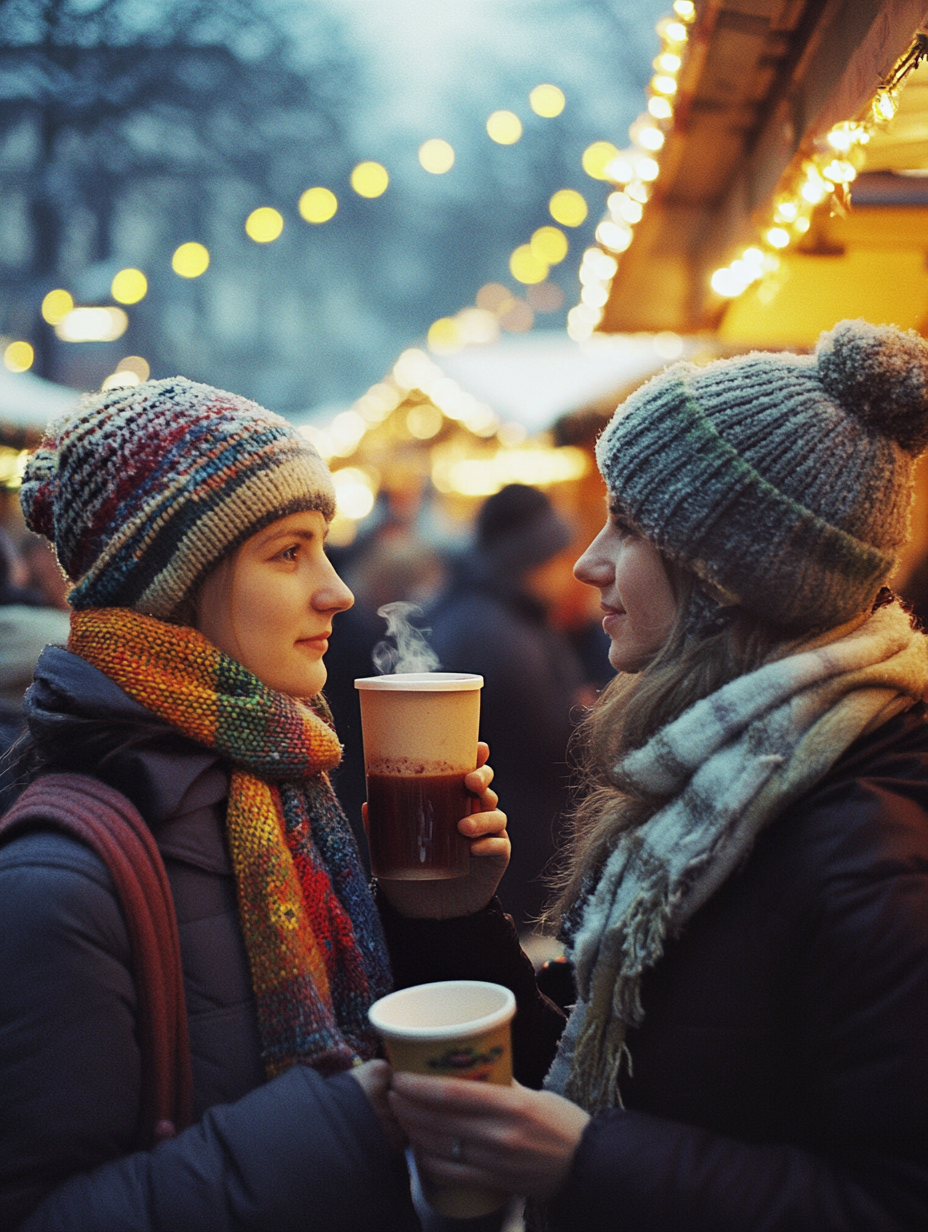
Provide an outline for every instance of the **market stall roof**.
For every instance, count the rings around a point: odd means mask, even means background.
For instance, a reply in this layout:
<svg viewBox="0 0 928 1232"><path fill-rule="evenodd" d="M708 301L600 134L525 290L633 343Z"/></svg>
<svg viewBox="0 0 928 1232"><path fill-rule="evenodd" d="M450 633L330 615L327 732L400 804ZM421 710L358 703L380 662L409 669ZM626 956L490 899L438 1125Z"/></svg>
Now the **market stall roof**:
<svg viewBox="0 0 928 1232"><path fill-rule="evenodd" d="M29 372L13 373L0 365L0 424L6 429L27 430L41 435L49 421L63 414L74 407L79 396L79 392L43 379Z"/></svg>
<svg viewBox="0 0 928 1232"><path fill-rule="evenodd" d="M793 317L789 328L774 328L791 293L774 301L793 276L791 252L779 288L768 285L765 319L748 325L746 303L732 307L710 288L711 274L730 259L735 245L755 241L757 213L770 201L786 168L810 140L857 116L928 17L926 0L710 0L698 5L678 85L674 119L661 155L660 174L611 285L600 331L673 330L683 333L717 328L728 310L742 316L739 326L721 332L731 340L769 344L806 342L847 311L913 325L928 319L928 274L924 270L924 237L928 230L927 181L891 174L928 168L928 113L914 79L927 70L924 64L901 95L904 136L885 145L853 187L851 216L808 236L803 255L807 268L793 280ZM888 296L892 306L908 305L909 321L881 310ZM821 304L830 320L821 325L814 310L804 316L803 307ZM871 306L864 293L869 286L880 301ZM852 257L840 272L835 258ZM836 294L851 284L857 296Z"/></svg>
<svg viewBox="0 0 928 1232"><path fill-rule="evenodd" d="M531 435L547 429L562 415L624 391L663 368L669 361L689 355L693 348L693 341L671 334L595 337L583 343L574 342L561 331L548 330L502 337L499 342L436 357L437 364L467 392L487 403L502 419L521 423Z"/></svg>

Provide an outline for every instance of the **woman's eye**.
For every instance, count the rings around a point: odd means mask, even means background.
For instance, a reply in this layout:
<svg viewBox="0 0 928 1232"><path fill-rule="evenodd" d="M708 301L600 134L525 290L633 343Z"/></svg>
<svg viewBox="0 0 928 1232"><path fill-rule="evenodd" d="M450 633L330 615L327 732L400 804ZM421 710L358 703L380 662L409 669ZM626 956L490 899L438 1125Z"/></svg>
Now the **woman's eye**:
<svg viewBox="0 0 928 1232"><path fill-rule="evenodd" d="M284 549L280 554L281 559L290 562L295 562L299 548L299 545L294 544Z"/></svg>

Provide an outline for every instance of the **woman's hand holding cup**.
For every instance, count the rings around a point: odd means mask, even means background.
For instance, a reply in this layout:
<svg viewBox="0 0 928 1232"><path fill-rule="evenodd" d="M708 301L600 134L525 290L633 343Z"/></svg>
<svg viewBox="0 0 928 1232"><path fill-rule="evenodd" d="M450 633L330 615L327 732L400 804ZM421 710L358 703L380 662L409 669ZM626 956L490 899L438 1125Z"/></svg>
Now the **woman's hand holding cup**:
<svg viewBox="0 0 928 1232"><path fill-rule="evenodd" d="M482 741L478 745L477 768L464 777L464 785L474 798L475 811L458 822L459 833L470 841L471 866L468 875L444 880L418 881L378 879L381 890L396 910L409 917L441 919L472 914L489 904L508 865L510 852L506 815L498 808L498 797L492 789L493 769L488 765L489 747Z"/></svg>

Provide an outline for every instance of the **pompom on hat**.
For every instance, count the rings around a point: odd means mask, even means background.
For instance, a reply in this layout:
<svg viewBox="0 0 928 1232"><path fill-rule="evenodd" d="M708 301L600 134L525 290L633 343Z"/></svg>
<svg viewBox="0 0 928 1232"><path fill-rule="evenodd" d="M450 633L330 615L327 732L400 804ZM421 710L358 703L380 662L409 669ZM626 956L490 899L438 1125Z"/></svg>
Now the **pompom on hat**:
<svg viewBox="0 0 928 1232"><path fill-rule="evenodd" d="M51 540L62 568L74 585L68 600L73 608L127 607L159 619L169 619L220 559L262 527L298 511L318 511L329 521L335 510L334 488L328 468L308 442L286 420L241 397L179 377L85 396L76 412L51 424L42 445L27 463L20 500L28 527Z"/></svg>
<svg viewBox="0 0 928 1232"><path fill-rule="evenodd" d="M893 568L907 536L915 460L928 444L928 344L915 333L846 319L821 336L813 355L758 352L701 366L679 362L640 387L618 409L597 444L597 460L605 481L633 524L664 554L702 579L722 603L743 606L787 630L799 632L832 628L868 610Z"/></svg>

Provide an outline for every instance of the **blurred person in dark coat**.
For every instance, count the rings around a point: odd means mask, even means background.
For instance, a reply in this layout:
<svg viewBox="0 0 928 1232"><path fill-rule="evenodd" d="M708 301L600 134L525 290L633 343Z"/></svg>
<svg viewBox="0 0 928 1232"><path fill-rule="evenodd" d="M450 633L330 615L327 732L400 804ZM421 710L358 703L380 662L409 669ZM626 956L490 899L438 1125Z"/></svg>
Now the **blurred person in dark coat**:
<svg viewBox="0 0 928 1232"><path fill-rule="evenodd" d="M572 728L571 713L582 684L581 665L567 637L551 625L548 615L560 584L555 562L572 541L572 531L544 493L527 485L510 484L486 501L478 515L474 546L460 562L448 586L425 614L431 628L430 640L444 670L477 672L486 678L481 703L480 739L492 742L497 789L506 800L512 846L512 861L499 889L499 897L522 931L529 928L541 910L547 895L542 874L555 849L560 816L567 803L566 749Z"/></svg>

